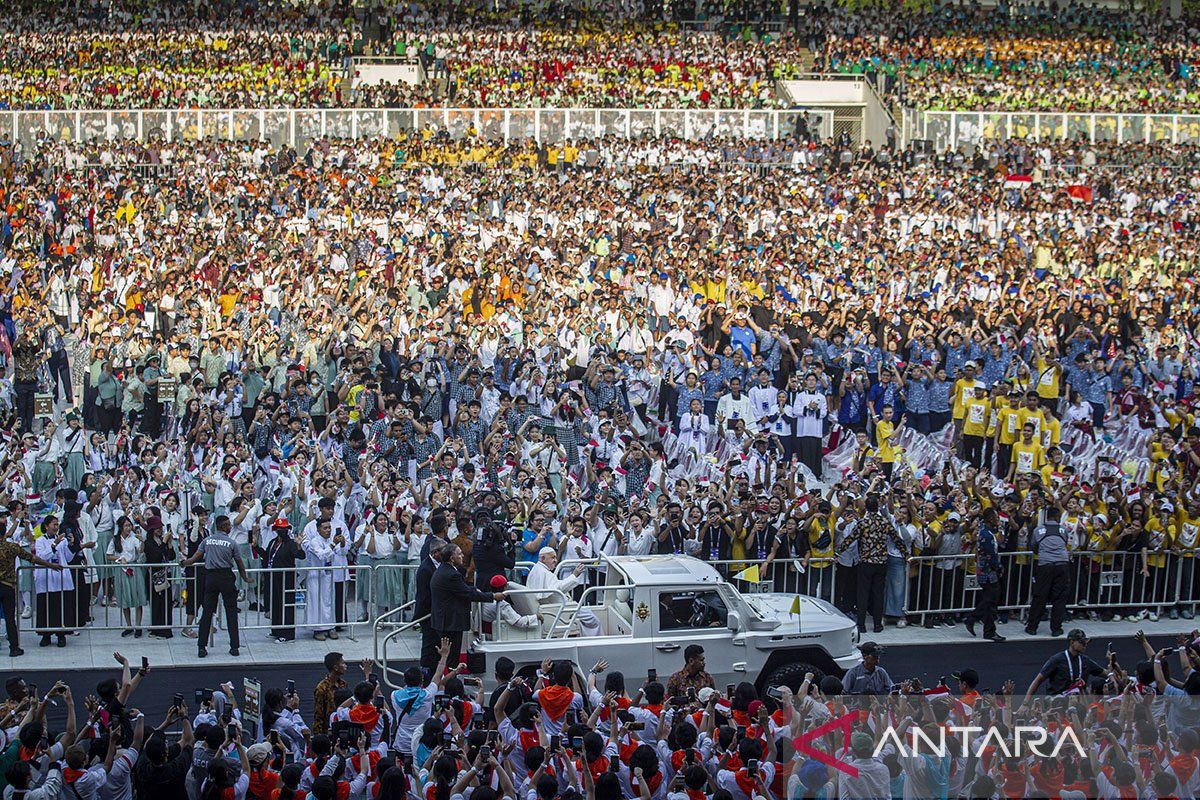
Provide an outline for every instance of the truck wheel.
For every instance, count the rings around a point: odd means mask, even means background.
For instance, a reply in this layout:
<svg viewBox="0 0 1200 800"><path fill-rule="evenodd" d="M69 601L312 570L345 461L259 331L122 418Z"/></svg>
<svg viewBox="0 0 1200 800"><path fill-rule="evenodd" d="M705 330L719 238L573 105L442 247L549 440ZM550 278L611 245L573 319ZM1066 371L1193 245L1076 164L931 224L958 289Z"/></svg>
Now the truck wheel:
<svg viewBox="0 0 1200 800"><path fill-rule="evenodd" d="M776 669L771 673L766 682L766 687L781 686L787 686L795 693L804 681L805 674L810 672L814 674L813 685L817 684L824 676L823 671L805 662L793 662L782 666Z"/></svg>

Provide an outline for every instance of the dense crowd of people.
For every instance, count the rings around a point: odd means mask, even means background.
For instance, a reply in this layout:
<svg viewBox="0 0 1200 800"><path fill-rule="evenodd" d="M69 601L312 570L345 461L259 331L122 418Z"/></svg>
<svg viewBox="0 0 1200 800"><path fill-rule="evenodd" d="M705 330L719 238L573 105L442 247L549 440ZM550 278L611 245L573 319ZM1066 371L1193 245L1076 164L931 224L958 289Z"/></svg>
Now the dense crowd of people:
<svg viewBox="0 0 1200 800"><path fill-rule="evenodd" d="M969 579L1003 612L1026 604L1035 573L1058 634L1068 605L1085 615L1194 614L1198 475L1194 186L1186 173L1159 166L1193 158L1191 146L990 145L976 152L918 153L807 138L776 141L589 140L553 146L450 138L427 129L406 140L317 140L302 151L236 142L3 145L3 193L3 439L0 452L6 540L65 573L26 564L0 582L7 622L25 613L48 646L114 603L126 634L206 636L192 626L210 591L195 585L204 536L225 532L243 571L211 591L211 602L269 614L277 638L337 636L340 627L412 599L411 578L430 532L461 544L469 570L476 533L466 503L493 492L519 540L509 556L532 567L545 549L568 561L622 553L683 552L720 563L727 574L754 563L781 589L827 596L866 625L970 623ZM977 566L992 536L999 565ZM282 578L296 566L321 568L306 578ZM1047 526L1065 546L1041 550Z"/></svg>
<svg viewBox="0 0 1200 800"><path fill-rule="evenodd" d="M1200 43L1192 18L1175 19L1155 12L1138 13L1081 4L1001 4L985 10L978 4L951 4L903 9L886 6L853 9L816 7L809 10L806 40L815 52L814 70L873 75L885 92L894 92L904 105L934 110L1058 111L1075 112L1195 113L1200 107L1200 95L1193 63L1200 52Z"/></svg>
<svg viewBox="0 0 1200 800"><path fill-rule="evenodd" d="M1140 633L1145 658L1124 666L1110 650L1101 662L1089 657L1087 635L1074 629L1065 650L1047 660L1023 694L994 669L963 668L926 686L913 677L894 681L883 664L884 649L869 641L860 645L864 661L842 677L808 673L794 686L756 688L751 682L715 687L699 644L687 647L682 668L665 680L547 658L536 671L516 673L513 661L500 658L491 676L469 676L458 663L448 669L449 642L443 641L433 670L405 669L401 688L384 688L369 659L362 663L362 679L351 684L343 656L333 652L324 659L328 675L313 689L311 725L301 712L301 696L311 690L294 682L239 694L232 682L175 696L167 709L133 705L140 685L157 680L145 658L135 672L120 652L121 677L102 680L80 707L70 685L60 681L42 693L20 676L9 677L0 717L0 788L19 800L110 797L268 800L312 797L316 800L579 799L697 800L939 798L1175 798L1195 796L1200 778L1200 642L1195 631L1158 650ZM65 705L63 730L49 728L47 711Z"/></svg>
<svg viewBox="0 0 1200 800"><path fill-rule="evenodd" d="M775 81L811 71L867 74L904 105L930 110L964 110L1183 113L1200 112L1194 19L1082 6L943 4L805 5L797 17L779 17L761 3L646 4L640 0L607 0L590 4L406 3L384 9L347 3L299 4L228 0L212 4L70 3L24 0L0 38L0 109L410 107L772 108L781 104ZM385 56L421 62L425 82L356 83L354 57Z"/></svg>
<svg viewBox="0 0 1200 800"><path fill-rule="evenodd" d="M489 3L403 4L387 9L366 9L343 3L315 6L229 1L193 9L190 3L131 9L101 5L84 9L27 0L25 17L0 33L0 109L199 108L575 106L594 107L774 107L774 78L797 70L796 47L732 24L716 33L685 33L676 22L647 20L644 5L599 3L585 9L529 4L512 7ZM424 83L354 84L354 57L385 56L420 61L428 78Z"/></svg>

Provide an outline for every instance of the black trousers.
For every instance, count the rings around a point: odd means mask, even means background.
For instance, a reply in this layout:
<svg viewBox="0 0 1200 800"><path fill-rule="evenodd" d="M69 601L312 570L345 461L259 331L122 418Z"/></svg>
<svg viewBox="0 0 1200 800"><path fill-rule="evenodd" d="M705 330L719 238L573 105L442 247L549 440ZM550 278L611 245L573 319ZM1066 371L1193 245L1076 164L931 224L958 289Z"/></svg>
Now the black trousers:
<svg viewBox="0 0 1200 800"><path fill-rule="evenodd" d="M818 437L811 437L806 436L797 438L798 457L801 463L810 469L817 479L821 479L822 469L822 439Z"/></svg>
<svg viewBox="0 0 1200 800"><path fill-rule="evenodd" d="M112 408L105 408L99 405L95 409L96 428L98 432L105 433L115 433L120 429L121 417L121 413L118 407L114 405Z"/></svg>
<svg viewBox="0 0 1200 800"><path fill-rule="evenodd" d="M437 648L440 643L440 638L428 620L420 624L421 638L420 665L427 671L431 673L436 668L439 658Z"/></svg>
<svg viewBox="0 0 1200 800"><path fill-rule="evenodd" d="M19 648L18 619L20 613L17 606L15 588L7 584L0 584L0 613L3 614L10 652L14 651Z"/></svg>
<svg viewBox="0 0 1200 800"><path fill-rule="evenodd" d="M849 615L855 613L857 598L857 575L855 566L845 566L838 562L835 567L836 575L836 593L835 606L841 611Z"/></svg>
<svg viewBox="0 0 1200 800"><path fill-rule="evenodd" d="M1070 565L1066 562L1041 564L1035 568L1029 616L1026 626L1028 630L1036 630L1046 611L1047 604L1051 605L1050 620L1051 633L1061 631L1065 620L1067 603L1071 581Z"/></svg>
<svg viewBox="0 0 1200 800"><path fill-rule="evenodd" d="M876 627L882 626L883 618L886 569L886 564L880 564L861 562L857 567L857 596L856 607L857 625L860 630L865 630L866 618L868 609Z"/></svg>
<svg viewBox="0 0 1200 800"><path fill-rule="evenodd" d="M295 640L295 573L271 572L269 582L270 591L266 593L268 598L270 619L272 624L271 635L277 638Z"/></svg>
<svg viewBox="0 0 1200 800"><path fill-rule="evenodd" d="M996 476L1002 479L1006 478L1011 462L1012 444L997 444L996 455Z"/></svg>
<svg viewBox="0 0 1200 800"><path fill-rule="evenodd" d="M449 640L450 646L450 652L447 658L447 668L452 669L459 664L461 652L462 652L463 631L437 631L437 636L438 644L444 638Z"/></svg>
<svg viewBox="0 0 1200 800"><path fill-rule="evenodd" d="M198 636L199 650L207 650L213 617L217 607L218 597L223 602L231 650L239 647L237 595L233 572L229 570L205 570L203 610L200 618Z"/></svg>
<svg viewBox="0 0 1200 800"><path fill-rule="evenodd" d="M48 360L48 367L54 382L54 396L56 401L60 392L68 403L73 403L73 397L69 361L65 350L59 350L52 353Z"/></svg>
<svg viewBox="0 0 1200 800"><path fill-rule="evenodd" d="M143 574L146 582L150 608L151 629L155 634L164 638L172 638L174 599L169 575L164 574L159 576L160 580L165 582L165 588L161 591L154 591L154 576L148 571L143 570Z"/></svg>
<svg viewBox="0 0 1200 800"><path fill-rule="evenodd" d="M37 391L37 381L15 381L13 385L17 415L21 423L23 433L32 431L34 418L34 396Z"/></svg>
<svg viewBox="0 0 1200 800"><path fill-rule="evenodd" d="M971 621L982 622L984 637L995 636L997 610L1000 594L1000 585L998 581L985 584L980 584L976 593L976 601L974 610L966 617Z"/></svg>
<svg viewBox="0 0 1200 800"><path fill-rule="evenodd" d="M983 436L968 435L964 434L962 438L963 458L969 463L979 469L983 469L984 459L984 450L985 440Z"/></svg>

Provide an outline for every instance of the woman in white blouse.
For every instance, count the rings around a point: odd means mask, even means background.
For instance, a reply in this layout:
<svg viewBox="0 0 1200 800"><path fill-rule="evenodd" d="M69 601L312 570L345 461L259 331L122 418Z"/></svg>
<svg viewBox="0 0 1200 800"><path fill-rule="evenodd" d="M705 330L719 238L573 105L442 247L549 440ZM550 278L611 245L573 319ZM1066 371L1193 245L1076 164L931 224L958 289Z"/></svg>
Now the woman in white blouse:
<svg viewBox="0 0 1200 800"><path fill-rule="evenodd" d="M127 627L122 633L122 637L141 638L144 609L148 602L145 572L134 566L142 560L144 544L131 517L123 516L117 522L116 531L107 551L106 560L116 566L114 581L118 607L120 608ZM133 622L132 610L136 610L136 626Z"/></svg>
<svg viewBox="0 0 1200 800"><path fill-rule="evenodd" d="M405 579L399 569L377 569L373 567L399 563L396 556L403 555L403 563L408 563L407 552L407 542L399 534L394 523L385 511L378 511L360 526L354 538L354 547L359 555L361 569L356 570L357 594L361 601L364 616L369 616L372 610L368 607L371 590L370 582L374 581L374 604L379 608L389 610L403 604L407 588Z"/></svg>

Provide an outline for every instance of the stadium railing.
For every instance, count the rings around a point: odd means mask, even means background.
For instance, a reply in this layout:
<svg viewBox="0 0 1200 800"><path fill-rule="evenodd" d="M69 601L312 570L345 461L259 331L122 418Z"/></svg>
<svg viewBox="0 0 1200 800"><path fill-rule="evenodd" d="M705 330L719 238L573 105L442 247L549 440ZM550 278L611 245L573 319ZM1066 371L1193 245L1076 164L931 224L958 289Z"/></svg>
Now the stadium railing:
<svg viewBox="0 0 1200 800"><path fill-rule="evenodd" d="M243 109L20 111L0 111L0 136L30 146L43 137L69 142L160 138L168 141L206 139L265 140L276 146L300 147L310 141L324 136L359 139L401 136L427 128L460 139L473 129L486 139L507 141L529 139L550 143L606 136L632 138L654 135L696 140L707 138L785 138L793 134L802 115L808 114L822 138L833 135L833 111L826 109L665 109L493 108L467 109L433 108L363 109Z"/></svg>
<svg viewBox="0 0 1200 800"><path fill-rule="evenodd" d="M938 152L951 146L956 148L974 144L985 139L1030 138L1036 140L1080 140L1092 143L1149 143L1160 141L1174 144L1200 142L1200 115L1116 113L998 112L926 111L906 108L903 113L906 142L916 139L929 140Z"/></svg>

